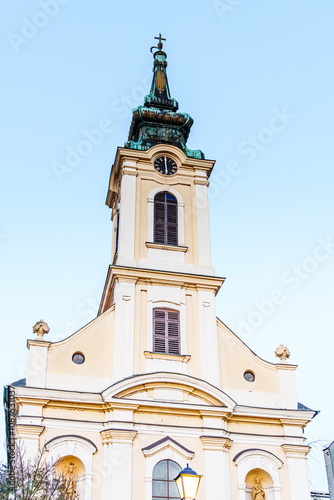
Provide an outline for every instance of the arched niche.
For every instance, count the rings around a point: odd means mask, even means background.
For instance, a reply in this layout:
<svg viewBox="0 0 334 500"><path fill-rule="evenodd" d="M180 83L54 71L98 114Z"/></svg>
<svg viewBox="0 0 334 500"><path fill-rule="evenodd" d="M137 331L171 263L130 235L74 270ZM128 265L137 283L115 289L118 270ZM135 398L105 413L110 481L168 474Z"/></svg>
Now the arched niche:
<svg viewBox="0 0 334 500"><path fill-rule="evenodd" d="M281 487L279 477L279 470L284 463L276 456L266 450L256 449L249 449L241 452L236 455L233 460L238 470L238 487L240 500L253 500L253 495L252 493L253 487L256 483L256 478L261 477L260 482L263 488L265 495L265 500L281 500ZM261 500L261 496L256 500Z"/></svg>
<svg viewBox="0 0 334 500"><path fill-rule="evenodd" d="M68 455L60 458L57 462L54 467L55 472L63 475L72 474L75 476L80 476L85 474L86 470L84 465L82 461L77 457L72 455Z"/></svg>
<svg viewBox="0 0 334 500"><path fill-rule="evenodd" d="M81 436L71 435L63 435L52 439L45 444L45 448L49 453L49 459L54 463L59 470L64 469L66 474L72 462L74 466L73 474L77 476L77 486L80 496L80 500L92 500L92 465L93 455L97 450L96 446L88 439ZM77 471L76 473L75 467L77 467ZM83 471L80 475L79 471Z"/></svg>
<svg viewBox="0 0 334 500"><path fill-rule="evenodd" d="M274 480L267 471L258 468L253 470L249 471L245 479L247 496L245 497L253 500L253 487L260 484L263 489L265 497L265 500L275 499L273 487L274 487ZM257 500L261 500L261 495L258 496Z"/></svg>

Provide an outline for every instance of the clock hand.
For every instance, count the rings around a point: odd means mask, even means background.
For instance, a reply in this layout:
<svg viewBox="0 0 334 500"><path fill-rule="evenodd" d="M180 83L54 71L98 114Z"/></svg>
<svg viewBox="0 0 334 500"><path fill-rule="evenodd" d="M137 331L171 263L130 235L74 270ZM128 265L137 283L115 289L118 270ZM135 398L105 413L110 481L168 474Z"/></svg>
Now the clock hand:
<svg viewBox="0 0 334 500"><path fill-rule="evenodd" d="M165 174L167 174L167 160L166 156L164 157L165 163Z"/></svg>

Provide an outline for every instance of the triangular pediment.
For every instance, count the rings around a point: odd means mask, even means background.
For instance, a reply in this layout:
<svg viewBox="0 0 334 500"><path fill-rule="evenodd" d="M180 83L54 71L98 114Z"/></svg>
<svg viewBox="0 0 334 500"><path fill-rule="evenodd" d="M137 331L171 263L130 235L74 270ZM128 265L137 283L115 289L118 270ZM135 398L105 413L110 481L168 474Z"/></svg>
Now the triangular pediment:
<svg viewBox="0 0 334 500"><path fill-rule="evenodd" d="M228 411L235 407L235 403L229 396L219 389L206 382L187 375L174 373L160 372L135 376L117 383L105 390L102 394L105 401L110 401L116 398L129 400L135 402L146 402L178 404L205 407L218 407Z"/></svg>
<svg viewBox="0 0 334 500"><path fill-rule="evenodd" d="M190 460L194 456L194 452L188 449L173 439L167 436L149 445L142 449L143 454L147 457L147 456L151 456L164 450L168 448L172 449L172 450Z"/></svg>

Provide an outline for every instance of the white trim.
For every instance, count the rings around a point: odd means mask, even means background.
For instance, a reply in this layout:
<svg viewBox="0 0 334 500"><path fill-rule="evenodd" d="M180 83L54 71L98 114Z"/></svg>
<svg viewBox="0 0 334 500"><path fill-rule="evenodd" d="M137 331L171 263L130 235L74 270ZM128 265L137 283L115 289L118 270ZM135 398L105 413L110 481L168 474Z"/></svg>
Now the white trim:
<svg viewBox="0 0 334 500"><path fill-rule="evenodd" d="M158 384L162 382L166 382L169 388L173 383L182 385L200 390L218 400L224 408L224 411L230 412L235 406L235 402L225 393L220 389L203 380L198 379L188 375L177 373L162 372L154 374L154 379L152 379L152 374L145 374L132 377L114 384L114 385L104 391L102 394L104 401L111 401L113 397L117 397L118 394L138 386L138 393L142 389L142 384L155 382Z"/></svg>
<svg viewBox="0 0 334 500"><path fill-rule="evenodd" d="M193 459L194 453L189 450L184 449L177 443L173 442L169 436L168 435L168 439L167 439L161 443L155 444L157 445L149 449L146 448L142 449L142 451L145 457L149 457L155 455L168 448L170 448L183 457L188 460L189 460Z"/></svg>

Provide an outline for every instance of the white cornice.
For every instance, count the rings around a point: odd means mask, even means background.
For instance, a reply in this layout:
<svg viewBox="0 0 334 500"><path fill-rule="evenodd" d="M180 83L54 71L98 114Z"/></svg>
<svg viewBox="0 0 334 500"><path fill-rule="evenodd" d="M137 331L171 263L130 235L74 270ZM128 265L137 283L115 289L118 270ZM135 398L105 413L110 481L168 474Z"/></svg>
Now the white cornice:
<svg viewBox="0 0 334 500"><path fill-rule="evenodd" d="M296 421L296 425L304 426L311 421L314 416L316 412L312 411L303 411L295 409L267 408L249 407L247 406L237 405L233 413L233 417L234 419L238 417L242 418L244 421L248 417L254 420L255 418L260 419L276 419L280 421L284 421L284 424L292 424Z"/></svg>

